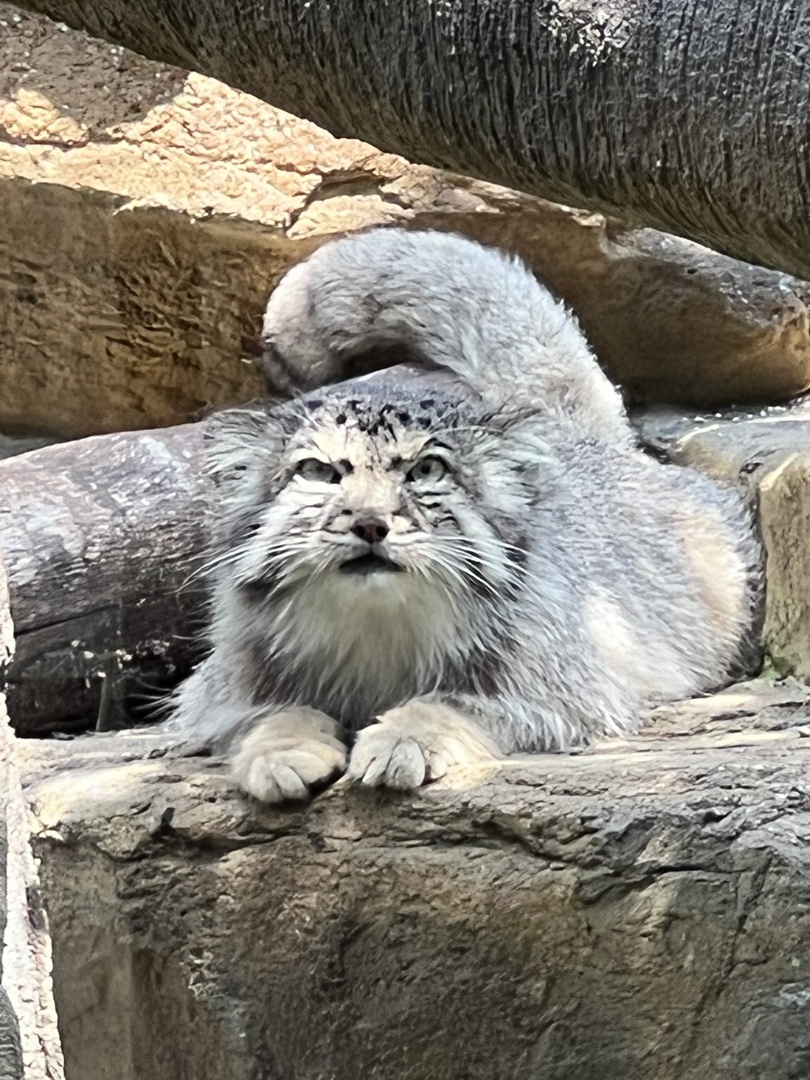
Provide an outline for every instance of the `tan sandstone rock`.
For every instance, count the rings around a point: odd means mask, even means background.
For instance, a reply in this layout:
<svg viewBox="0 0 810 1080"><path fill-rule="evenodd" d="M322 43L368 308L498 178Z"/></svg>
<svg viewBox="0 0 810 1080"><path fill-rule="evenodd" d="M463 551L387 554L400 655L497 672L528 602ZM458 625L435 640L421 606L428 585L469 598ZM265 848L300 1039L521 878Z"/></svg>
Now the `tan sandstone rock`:
<svg viewBox="0 0 810 1080"><path fill-rule="evenodd" d="M0 359L0 431L71 436L184 422L215 403L245 400L262 390L251 364L265 298L284 269L336 232L385 222L458 230L524 255L542 278L575 308L605 365L635 399L709 403L783 399L810 386L807 285L779 273L749 267L677 239L551 204L497 187L415 165L352 140L337 140L315 127L207 78L160 66L0 3Z"/></svg>
<svg viewBox="0 0 810 1080"><path fill-rule="evenodd" d="M810 703L807 689L790 682L745 684L711 698L661 710L645 733L578 755L543 755L460 771L412 795L358 791L339 783L307 808L263 809L235 792L219 759L183 758L158 735L92 736L65 743L26 741L26 782L42 891L53 938L55 991L69 1079L115 1080L530 1080L792 1080L810 1074L810 857Z"/></svg>
<svg viewBox="0 0 810 1080"><path fill-rule="evenodd" d="M810 679L810 401L800 401L789 407L748 412L740 410L712 415L651 410L634 418L644 442L677 462L695 467L725 482L746 484L755 495L766 558L766 602L764 642L776 672Z"/></svg>

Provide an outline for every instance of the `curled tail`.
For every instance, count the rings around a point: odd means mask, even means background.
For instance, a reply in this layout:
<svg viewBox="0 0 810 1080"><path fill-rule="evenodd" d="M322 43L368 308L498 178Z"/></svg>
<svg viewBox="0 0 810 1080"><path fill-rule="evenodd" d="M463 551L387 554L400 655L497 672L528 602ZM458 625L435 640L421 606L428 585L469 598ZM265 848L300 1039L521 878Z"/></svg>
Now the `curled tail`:
<svg viewBox="0 0 810 1080"><path fill-rule="evenodd" d="M524 405L574 423L581 433L624 443L632 438L620 396L597 364L574 316L543 287L519 259L455 234L376 228L329 242L286 274L268 301L263 328L264 371L270 382L284 389L311 389L405 361L451 370L496 406Z"/></svg>

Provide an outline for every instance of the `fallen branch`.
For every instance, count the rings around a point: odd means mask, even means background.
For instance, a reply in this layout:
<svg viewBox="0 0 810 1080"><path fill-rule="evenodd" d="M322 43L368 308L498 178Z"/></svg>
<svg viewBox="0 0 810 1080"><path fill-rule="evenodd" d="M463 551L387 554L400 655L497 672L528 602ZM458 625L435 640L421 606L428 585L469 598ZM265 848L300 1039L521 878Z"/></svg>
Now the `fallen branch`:
<svg viewBox="0 0 810 1080"><path fill-rule="evenodd" d="M8 574L11 610L16 632L16 653L6 675L9 713L18 732L29 735L59 728L115 726L135 704L150 697L150 687L162 687L189 668L201 617L201 582L189 580L199 562L203 491L199 479L201 436L198 424L151 432L119 433L46 448L0 464L0 539Z"/></svg>

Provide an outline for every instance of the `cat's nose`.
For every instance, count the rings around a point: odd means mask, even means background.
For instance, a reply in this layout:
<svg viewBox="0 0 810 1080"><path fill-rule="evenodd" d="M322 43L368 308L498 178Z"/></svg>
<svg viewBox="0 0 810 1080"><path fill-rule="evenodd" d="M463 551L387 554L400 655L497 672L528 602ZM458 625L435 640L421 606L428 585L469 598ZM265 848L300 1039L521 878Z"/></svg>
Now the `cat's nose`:
<svg viewBox="0 0 810 1080"><path fill-rule="evenodd" d="M369 516L358 519L352 526L350 531L356 536L370 545L383 541L388 534L389 528L380 518L372 516Z"/></svg>

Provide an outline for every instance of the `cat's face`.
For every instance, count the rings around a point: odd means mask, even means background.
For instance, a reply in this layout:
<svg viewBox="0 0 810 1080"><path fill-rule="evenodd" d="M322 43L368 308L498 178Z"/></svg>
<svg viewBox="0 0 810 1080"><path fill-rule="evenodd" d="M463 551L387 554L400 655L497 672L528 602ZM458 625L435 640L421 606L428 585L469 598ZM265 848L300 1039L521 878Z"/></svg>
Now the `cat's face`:
<svg viewBox="0 0 810 1080"><path fill-rule="evenodd" d="M339 583L342 596L382 589L404 597L413 586L421 594L426 585L448 596L469 597L496 594L511 582L520 558L513 515L525 509L519 475L500 463L496 437L451 400L437 394L405 399L393 405L372 394L349 397L332 392L317 400L303 400L281 438L272 417L267 419L267 446L259 453L243 455L243 475L228 497L237 509L230 532L229 579L258 593L276 594L307 582ZM262 424L258 421L251 439L262 447Z"/></svg>

